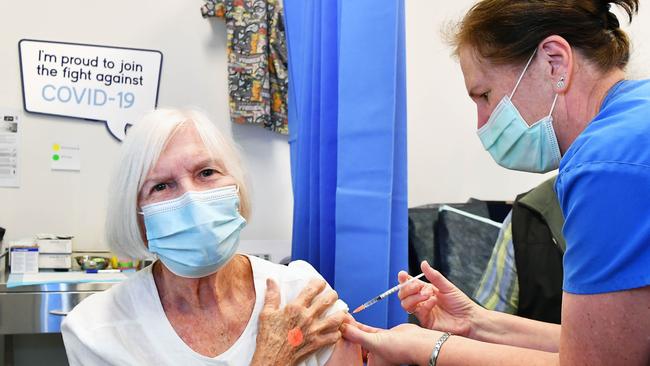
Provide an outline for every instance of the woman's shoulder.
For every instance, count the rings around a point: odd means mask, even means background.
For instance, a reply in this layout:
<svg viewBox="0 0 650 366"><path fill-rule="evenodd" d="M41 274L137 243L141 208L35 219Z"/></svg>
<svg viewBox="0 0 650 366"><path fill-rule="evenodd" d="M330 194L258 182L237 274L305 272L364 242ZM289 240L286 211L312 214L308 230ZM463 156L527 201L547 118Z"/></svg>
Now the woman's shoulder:
<svg viewBox="0 0 650 366"><path fill-rule="evenodd" d="M309 263L301 260L293 261L286 265L278 264L252 256L249 256L257 289L265 291L266 287L265 281L269 277L278 283L282 297L282 303L289 302L298 296L307 284L313 279L325 280L321 274ZM339 300L330 308L329 313L340 310L347 310L347 306L343 301ZM331 287L328 283L326 288L331 289Z"/></svg>
<svg viewBox="0 0 650 366"><path fill-rule="evenodd" d="M279 264L253 256L247 256L251 262L254 277L261 277L265 279L270 277L283 283L302 282L306 283L315 278L320 279L324 279L313 266L305 261L299 260L290 262L288 265Z"/></svg>

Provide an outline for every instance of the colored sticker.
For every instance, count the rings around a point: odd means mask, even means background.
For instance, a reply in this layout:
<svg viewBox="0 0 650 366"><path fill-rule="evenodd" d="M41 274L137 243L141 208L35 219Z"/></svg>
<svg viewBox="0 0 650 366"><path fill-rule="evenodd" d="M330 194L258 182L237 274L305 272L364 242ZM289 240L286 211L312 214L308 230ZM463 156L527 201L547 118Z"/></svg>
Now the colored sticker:
<svg viewBox="0 0 650 366"><path fill-rule="evenodd" d="M303 334L300 328L297 327L290 330L289 330L287 339L289 344L293 347L297 347L301 345L302 344L304 339Z"/></svg>

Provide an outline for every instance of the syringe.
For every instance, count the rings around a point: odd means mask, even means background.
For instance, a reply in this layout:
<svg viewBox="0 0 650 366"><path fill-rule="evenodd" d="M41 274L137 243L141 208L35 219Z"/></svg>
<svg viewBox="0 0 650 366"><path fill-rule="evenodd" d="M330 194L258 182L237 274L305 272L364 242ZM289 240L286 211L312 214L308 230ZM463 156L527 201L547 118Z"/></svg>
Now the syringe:
<svg viewBox="0 0 650 366"><path fill-rule="evenodd" d="M404 286L410 282L420 278L425 275L422 273L388 290L372 299L358 307L353 311L353 314L357 313L373 305L379 301L396 292L400 290Z"/></svg>

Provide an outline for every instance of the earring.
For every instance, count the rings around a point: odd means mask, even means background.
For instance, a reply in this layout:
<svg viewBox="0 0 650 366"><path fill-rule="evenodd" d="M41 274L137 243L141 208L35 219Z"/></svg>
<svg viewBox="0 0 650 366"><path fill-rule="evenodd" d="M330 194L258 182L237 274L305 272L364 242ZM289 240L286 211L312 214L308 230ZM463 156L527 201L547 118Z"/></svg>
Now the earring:
<svg viewBox="0 0 650 366"><path fill-rule="evenodd" d="M563 75L558 82L557 81L557 85L556 83L558 89L563 89L565 86L565 78Z"/></svg>

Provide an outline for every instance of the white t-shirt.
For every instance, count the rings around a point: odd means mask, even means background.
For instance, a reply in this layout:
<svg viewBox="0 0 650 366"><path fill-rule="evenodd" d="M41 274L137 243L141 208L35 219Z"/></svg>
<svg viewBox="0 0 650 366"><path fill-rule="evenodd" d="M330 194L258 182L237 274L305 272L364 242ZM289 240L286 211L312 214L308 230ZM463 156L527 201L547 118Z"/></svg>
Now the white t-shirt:
<svg viewBox="0 0 650 366"><path fill-rule="evenodd" d="M256 347L259 315L263 307L266 290L266 278L272 278L278 283L281 294L281 306L294 300L311 278L322 278L312 266L303 261L295 261L287 266L275 264L250 255L256 298L251 317L242 334L228 350L214 358L204 356L194 351L178 336L165 315L152 274L152 265L140 271L124 282L106 291L92 295L75 307L62 323L61 329L70 365L181 365L185 366L200 365L216 366L229 365L249 365ZM333 347L326 347L309 357L300 365L307 366L324 365L331 356ZM339 300L328 310L328 314L347 309L347 304Z"/></svg>

